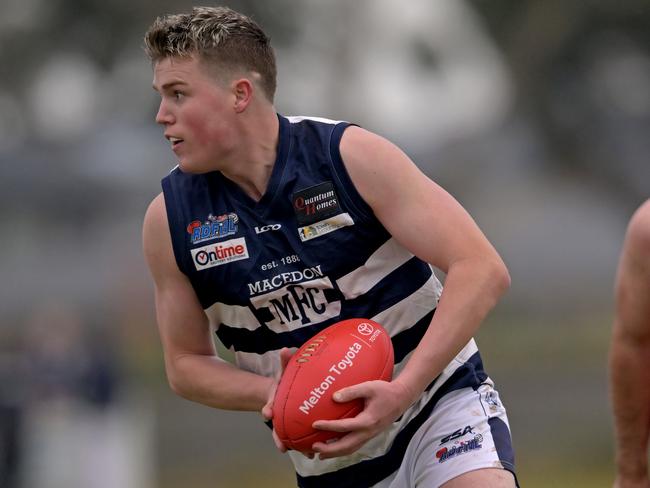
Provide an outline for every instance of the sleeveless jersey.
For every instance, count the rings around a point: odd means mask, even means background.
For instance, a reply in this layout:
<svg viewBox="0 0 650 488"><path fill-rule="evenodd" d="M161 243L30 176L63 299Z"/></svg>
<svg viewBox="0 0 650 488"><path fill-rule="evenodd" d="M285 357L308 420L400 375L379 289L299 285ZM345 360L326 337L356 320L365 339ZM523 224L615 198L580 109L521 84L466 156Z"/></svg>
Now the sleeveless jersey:
<svg viewBox="0 0 650 488"><path fill-rule="evenodd" d="M274 376L280 369L279 350L283 347L298 347L323 328L346 318L370 318L382 324L391 336L395 353L395 377L399 373L431 322L442 288L431 266L411 254L390 235L357 192L346 171L338 149L343 132L350 124L318 118L280 116L277 156L265 194L257 203L219 172L196 175L175 168L162 182L175 259L181 271L188 277L220 341L233 352L238 367L265 376ZM452 390L469 386L476 388L487 379L475 344L472 339L425 391L419 400L387 429L350 456L326 460L312 459L290 451L300 487L343 487L369 486L389 476L399 467L410 438L429 417L438 399Z"/></svg>

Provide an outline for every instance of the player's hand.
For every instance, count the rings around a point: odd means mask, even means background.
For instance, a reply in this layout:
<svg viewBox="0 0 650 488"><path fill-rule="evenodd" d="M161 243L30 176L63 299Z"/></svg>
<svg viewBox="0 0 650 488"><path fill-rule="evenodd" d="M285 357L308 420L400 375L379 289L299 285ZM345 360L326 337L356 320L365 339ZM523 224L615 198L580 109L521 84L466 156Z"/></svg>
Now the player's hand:
<svg viewBox="0 0 650 488"><path fill-rule="evenodd" d="M365 444L369 440L387 428L411 405L414 395L402 384L396 381L390 382L379 380L373 380L339 390L334 394L333 399L338 402L345 402L360 398L364 399L364 409L356 417L338 420L322 420L314 422L313 427L319 429L343 433L340 439L326 443L318 442L313 445L314 452L319 453L320 459L325 459L352 454Z"/></svg>
<svg viewBox="0 0 650 488"><path fill-rule="evenodd" d="M280 351L281 371L271 385L268 394L267 398L267 402L262 408L261 413L263 417L267 420L271 420L273 416L273 402L276 390L281 377L290 359L294 352L287 348L282 348Z"/></svg>
<svg viewBox="0 0 650 488"><path fill-rule="evenodd" d="M272 384L267 397L267 402L263 407L261 411L263 417L267 420L272 420L273 414L273 402L280 379L290 359L295 352L287 348L282 348L280 351L281 369L280 373ZM275 445L283 453L287 451L287 449L278 437L274 428L272 434ZM314 456L310 453L305 453L309 458Z"/></svg>

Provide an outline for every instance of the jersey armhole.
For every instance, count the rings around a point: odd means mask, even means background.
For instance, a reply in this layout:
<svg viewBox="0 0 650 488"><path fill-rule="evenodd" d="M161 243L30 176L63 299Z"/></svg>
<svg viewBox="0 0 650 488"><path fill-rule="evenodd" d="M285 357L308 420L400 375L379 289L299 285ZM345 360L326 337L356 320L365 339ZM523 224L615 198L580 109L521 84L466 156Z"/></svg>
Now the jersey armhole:
<svg viewBox="0 0 650 488"><path fill-rule="evenodd" d="M371 208L360 195L351 179L343 161L340 151L340 144L344 131L351 126L357 126L357 124L345 123L339 123L333 128L330 138L329 149L330 159L338 185L347 201L360 216L367 220L377 220Z"/></svg>
<svg viewBox="0 0 650 488"><path fill-rule="evenodd" d="M178 242L175 230L182 229L184 225L178 213L175 209L178 208L174 193L174 188L170 180L171 176L170 175L160 181L163 189L163 197L165 201L165 205L173 251L177 266L182 273L189 277L183 261L182 256L186 255L187 250L184 245Z"/></svg>

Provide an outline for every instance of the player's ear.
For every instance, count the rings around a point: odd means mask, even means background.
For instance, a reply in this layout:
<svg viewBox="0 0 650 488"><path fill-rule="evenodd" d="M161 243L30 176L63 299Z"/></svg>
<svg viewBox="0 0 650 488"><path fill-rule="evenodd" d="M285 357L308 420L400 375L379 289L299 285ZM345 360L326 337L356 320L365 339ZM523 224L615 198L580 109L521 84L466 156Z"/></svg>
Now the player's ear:
<svg viewBox="0 0 650 488"><path fill-rule="evenodd" d="M234 108L237 113L243 112L252 100L254 87L251 81L245 78L241 78L234 81L232 86L235 97L235 103Z"/></svg>

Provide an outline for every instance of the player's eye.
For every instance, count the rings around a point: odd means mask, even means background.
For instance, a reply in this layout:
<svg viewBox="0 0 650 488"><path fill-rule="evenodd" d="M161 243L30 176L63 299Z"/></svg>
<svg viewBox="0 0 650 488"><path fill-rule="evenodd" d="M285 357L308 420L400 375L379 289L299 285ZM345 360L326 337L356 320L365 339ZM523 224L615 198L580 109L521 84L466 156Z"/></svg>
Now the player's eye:
<svg viewBox="0 0 650 488"><path fill-rule="evenodd" d="M181 100L185 95L184 93L178 90L174 90L173 95L176 100Z"/></svg>

